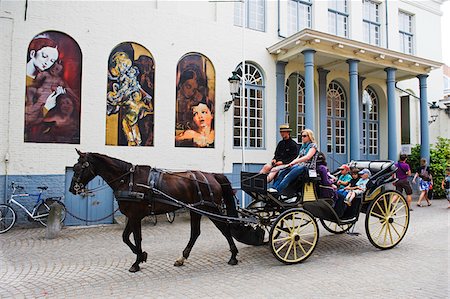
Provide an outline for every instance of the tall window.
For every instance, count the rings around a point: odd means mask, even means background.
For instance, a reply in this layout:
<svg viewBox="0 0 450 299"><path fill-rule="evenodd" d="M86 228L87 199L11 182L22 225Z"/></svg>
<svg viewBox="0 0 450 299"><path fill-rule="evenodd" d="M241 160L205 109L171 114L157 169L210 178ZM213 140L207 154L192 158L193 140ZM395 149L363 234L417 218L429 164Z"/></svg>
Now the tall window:
<svg viewBox="0 0 450 299"><path fill-rule="evenodd" d="M288 21L287 19L288 25L288 34L291 35L306 28L311 28L312 10L312 5L311 0L289 0L288 3Z"/></svg>
<svg viewBox="0 0 450 299"><path fill-rule="evenodd" d="M263 120L264 110L264 79L260 70L254 64L245 64L244 81L245 79L245 94L243 104L242 101L242 87L240 90L240 95L235 101L234 111L233 142L234 147L242 147L242 135L246 147L251 148L263 148L264 146L263 132L264 126ZM237 71L239 78L243 78L242 63L236 71Z"/></svg>
<svg viewBox="0 0 450 299"><path fill-rule="evenodd" d="M285 90L285 108L286 114L285 119L286 123L289 123L291 128L295 128L291 135L292 136L297 138L297 140L301 140L300 134L305 127L305 83L304 79L301 75L297 73L292 73L289 77L286 83Z"/></svg>
<svg viewBox="0 0 450 299"><path fill-rule="evenodd" d="M363 103L362 108L362 121L363 144L363 155L378 155L379 135L378 136L379 128L379 115L378 96L372 88L368 87L363 91L363 95L362 99Z"/></svg>
<svg viewBox="0 0 450 299"><path fill-rule="evenodd" d="M330 0L329 2L328 15L328 19L329 33L344 37L348 37L348 16L349 18L348 11L347 0Z"/></svg>
<svg viewBox="0 0 450 299"><path fill-rule="evenodd" d="M345 93L341 85L335 81L333 81L328 85L327 96L327 153L344 154L346 153L346 129L347 115L346 98Z"/></svg>
<svg viewBox="0 0 450 299"><path fill-rule="evenodd" d="M414 39L413 30L413 15L403 12L399 11L399 32L400 46L400 50L404 53L409 54L413 54L413 37Z"/></svg>
<svg viewBox="0 0 450 299"><path fill-rule="evenodd" d="M379 8L379 4L375 2L368 0L363 0L363 15L364 37L364 41L370 44L380 46L380 23Z"/></svg>
<svg viewBox="0 0 450 299"><path fill-rule="evenodd" d="M248 28L261 31L265 31L265 0L247 0L242 2L240 1L235 2L234 11L234 25L238 26L242 26L243 22L242 18L242 14L243 4L245 3L246 7L245 8L245 24L246 28Z"/></svg>
<svg viewBox="0 0 450 299"><path fill-rule="evenodd" d="M449 77L445 75L444 76L444 95L449 95L450 93L450 77Z"/></svg>

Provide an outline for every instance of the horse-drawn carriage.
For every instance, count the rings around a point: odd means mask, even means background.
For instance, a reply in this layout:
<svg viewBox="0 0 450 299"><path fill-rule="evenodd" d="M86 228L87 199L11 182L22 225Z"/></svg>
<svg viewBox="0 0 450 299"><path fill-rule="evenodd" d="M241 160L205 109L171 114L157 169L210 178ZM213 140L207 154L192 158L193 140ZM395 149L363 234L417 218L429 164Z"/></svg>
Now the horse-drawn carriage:
<svg viewBox="0 0 450 299"><path fill-rule="evenodd" d="M265 174L241 172L241 188L254 200L245 208L237 208L231 183L223 174L195 171L175 172L153 168L145 165L133 165L124 161L99 154L78 152L80 156L74 167L74 176L69 190L75 194L85 191L88 182L99 174L114 191L120 210L128 219L123 235L123 240L136 255L136 260L128 271L135 272L140 270L139 264L147 261L147 254L142 248L141 220L146 216L152 214L163 214L184 207L190 211L191 221L191 233L189 241L180 258L176 260L175 266L181 266L188 257L200 233L200 221L202 216L207 216L227 239L231 253L229 264L236 265L238 251L233 239L252 245L262 245L266 243L265 233L268 232L270 248L274 256L283 263L292 264L303 261L311 255L320 237L316 219L320 221L326 230L338 234L348 231L358 220L360 213L365 213L365 229L370 242L377 248L388 249L397 245L405 235L409 224L409 209L405 199L401 194L386 187L395 180L391 175L396 171L396 167L392 161L352 161L350 167L368 168L372 174L365 193L360 197L353 200L351 207L339 210L331 198L318 198L317 192L321 187L317 177L303 177L289 187L295 202L285 202L267 192L267 179ZM129 239L132 232L134 237L134 245Z"/></svg>
<svg viewBox="0 0 450 299"><path fill-rule="evenodd" d="M395 181L392 174L396 171L396 167L392 161L352 161L349 166L361 169L367 168L373 173L367 185L367 190L360 196L355 198L352 205L348 207L342 202L336 202L330 198L321 198L317 196L319 189L330 187L320 185L320 179L316 177L309 177L308 172L291 186L288 198L295 197L296 201L287 203L267 191L266 175L262 174L243 172L241 176L241 188L252 197L253 201L244 209L240 210L241 214L247 217L253 216L259 219L258 224L263 227L269 232L269 242L271 251L276 258L283 263L290 264L301 262L310 256L315 248L319 238L319 230L316 220L317 218L327 231L337 234L343 233L351 229L358 221L360 213L365 213L365 231L370 242L379 249L390 249L397 245L405 235L409 224L409 208L403 196L396 191L388 189L387 185ZM343 205L338 207L337 203Z"/></svg>

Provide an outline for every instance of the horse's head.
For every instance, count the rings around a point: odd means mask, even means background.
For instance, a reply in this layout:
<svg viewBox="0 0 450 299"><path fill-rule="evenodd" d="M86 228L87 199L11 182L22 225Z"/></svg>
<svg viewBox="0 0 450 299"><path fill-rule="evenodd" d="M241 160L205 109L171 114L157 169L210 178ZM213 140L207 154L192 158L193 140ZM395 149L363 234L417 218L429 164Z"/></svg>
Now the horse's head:
<svg viewBox="0 0 450 299"><path fill-rule="evenodd" d="M91 159L89 153L83 153L78 150L76 150L79 155L78 162L73 166L74 173L69 190L72 193L76 195L82 193L85 189L87 184L97 175Z"/></svg>

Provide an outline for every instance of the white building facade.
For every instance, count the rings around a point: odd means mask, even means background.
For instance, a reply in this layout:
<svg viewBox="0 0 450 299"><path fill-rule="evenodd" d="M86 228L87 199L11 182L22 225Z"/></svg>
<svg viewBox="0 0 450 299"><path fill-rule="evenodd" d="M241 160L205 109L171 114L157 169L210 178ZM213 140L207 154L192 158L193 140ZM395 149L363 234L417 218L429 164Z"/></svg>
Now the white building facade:
<svg viewBox="0 0 450 299"><path fill-rule="evenodd" d="M448 127L448 117L444 114L434 123L428 124L428 106L442 98L443 78L441 59L441 1L383 1L247 0L240 2L202 1L8 1L0 0L1 51L3 59L0 65L2 88L0 92L1 111L0 116L0 194L7 194L7 187L13 180L34 186L44 183L53 186L56 193L66 193L66 172L77 160L76 150L103 153L134 163L169 169L197 169L238 175L243 161L249 170L255 170L272 158L278 139L278 125L288 122L294 129L293 138L306 126L314 130L320 149L326 153L333 168L352 159L396 159L404 144L417 144L424 141L433 142L439 134L433 127ZM27 107L24 99L29 87L26 75L31 41L50 32L62 33L75 41L80 51L78 100L79 112L77 140L68 142L55 140L34 142L24 137ZM109 88L113 91L114 83L110 84L112 51L124 43L133 43L144 47L152 60L152 90L144 113L139 118L151 115L151 142L137 146L130 141L121 146L108 143L107 104ZM207 146L175 146L178 127L177 84L181 80L178 71L185 56L194 54L202 58L208 91L205 96L213 106L214 136ZM231 99L228 80L234 70L242 77L243 61L245 68L245 101L238 97L227 112L223 105ZM124 116L119 112L117 128L125 131ZM130 120L129 132L136 129Z"/></svg>

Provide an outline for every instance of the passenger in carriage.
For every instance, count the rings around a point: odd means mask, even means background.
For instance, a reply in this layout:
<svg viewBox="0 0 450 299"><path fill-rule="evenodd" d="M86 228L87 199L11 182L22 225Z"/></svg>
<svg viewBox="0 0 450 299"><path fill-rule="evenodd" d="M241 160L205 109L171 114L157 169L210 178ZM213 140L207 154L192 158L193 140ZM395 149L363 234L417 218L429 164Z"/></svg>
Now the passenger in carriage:
<svg viewBox="0 0 450 299"><path fill-rule="evenodd" d="M334 183L333 179L331 177L327 164L325 155L321 152L318 153L316 166L318 176L320 177L320 185L318 189L318 194L319 198L328 198L333 199L333 203L337 201L337 196L336 191L337 187Z"/></svg>
<svg viewBox="0 0 450 299"><path fill-rule="evenodd" d="M343 190L346 186L349 186L350 182L352 179L352 177L350 173L350 168L346 163L339 168L340 172L340 174L337 179L336 184L339 190Z"/></svg>
<svg viewBox="0 0 450 299"><path fill-rule="evenodd" d="M358 181L355 187L350 187L351 189L348 193L344 201L348 206L351 206L352 201L355 197L357 195L363 194L366 190L366 186L369 180L371 173L369 169L366 168L357 173L362 176L361 177Z"/></svg>
<svg viewBox="0 0 450 299"><path fill-rule="evenodd" d="M297 156L298 146L297 142L292 139L290 134L292 130L289 126L289 124L284 124L280 126L279 131L282 139L277 145L273 159L268 163L264 165L260 172L264 174L268 174L267 179L268 183L272 181L276 176L280 170L290 162L294 160Z"/></svg>
<svg viewBox="0 0 450 299"><path fill-rule="evenodd" d="M285 189L301 175L310 169L316 169L316 162L318 153L318 149L312 130L306 129L301 132L302 144L300 148L298 157L289 163L287 168L281 171L275 181L274 180L273 188L269 189L269 192L276 192L281 195Z"/></svg>

